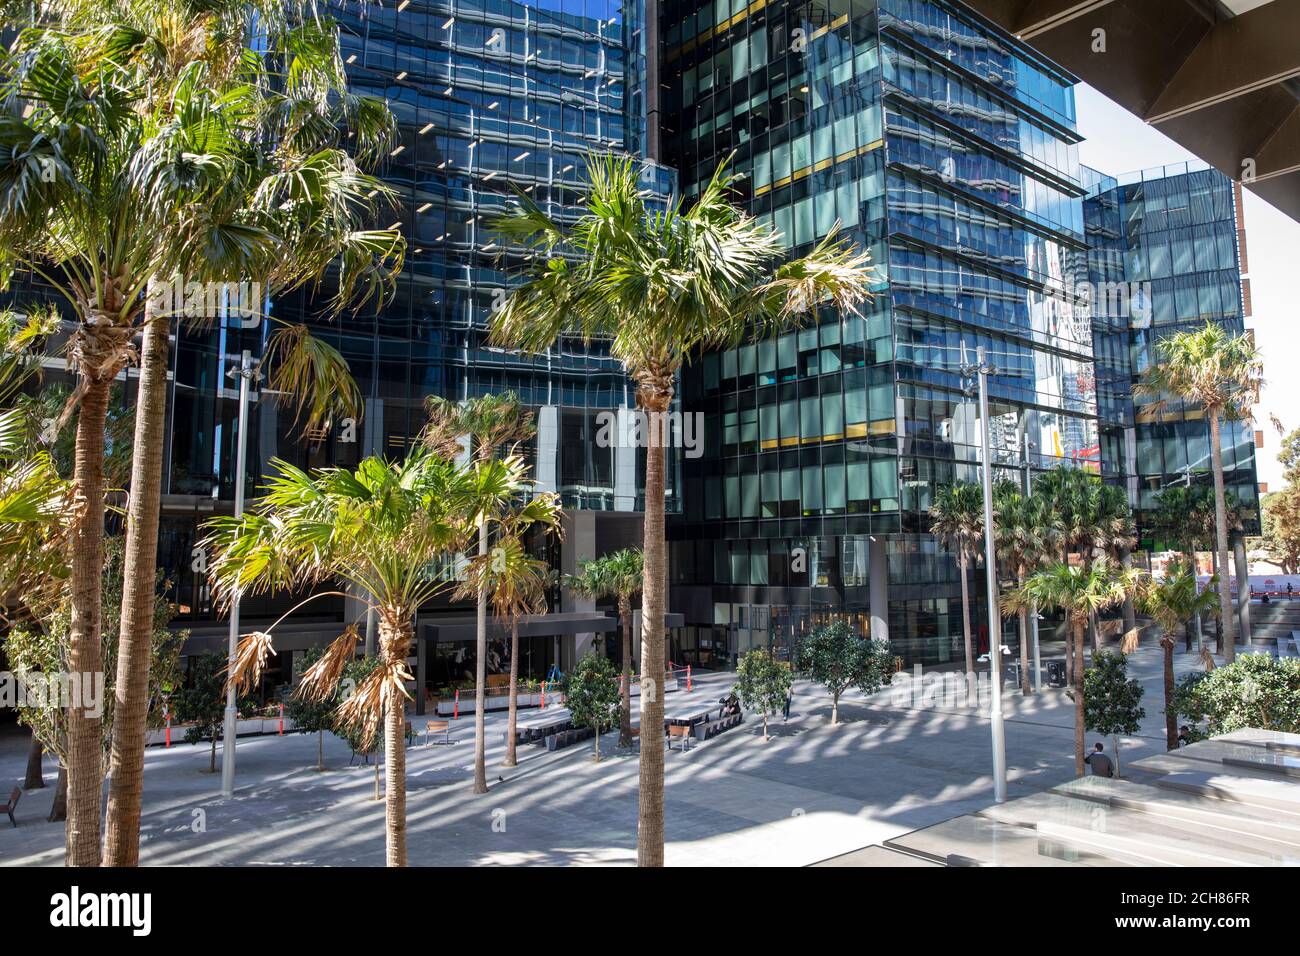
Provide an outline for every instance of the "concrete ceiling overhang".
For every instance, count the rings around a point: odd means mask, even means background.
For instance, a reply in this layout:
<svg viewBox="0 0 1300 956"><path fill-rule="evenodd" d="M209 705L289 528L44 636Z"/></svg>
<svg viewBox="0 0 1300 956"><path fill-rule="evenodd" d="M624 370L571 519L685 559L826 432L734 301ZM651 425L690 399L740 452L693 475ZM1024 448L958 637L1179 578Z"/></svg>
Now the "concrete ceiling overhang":
<svg viewBox="0 0 1300 956"><path fill-rule="evenodd" d="M964 0L966 5L1118 103L1295 220L1300 221L1300 0ZM1099 29L1104 31L1105 52L1096 52Z"/></svg>

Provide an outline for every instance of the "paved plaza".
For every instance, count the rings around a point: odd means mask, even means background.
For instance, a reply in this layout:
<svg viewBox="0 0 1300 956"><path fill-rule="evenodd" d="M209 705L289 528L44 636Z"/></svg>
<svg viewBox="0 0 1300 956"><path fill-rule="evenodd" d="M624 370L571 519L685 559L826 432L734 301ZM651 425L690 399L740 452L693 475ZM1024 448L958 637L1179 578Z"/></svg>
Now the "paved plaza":
<svg viewBox="0 0 1300 956"><path fill-rule="evenodd" d="M989 720L974 708L921 700L888 688L868 700L853 692L841 700L841 725L829 726L830 700L822 690L800 681L790 721L773 723L771 741L763 742L760 721L749 715L740 727L666 757L667 862L671 865L807 865L986 808L992 803ZM409 851L411 865L630 864L636 860L637 754L616 750L617 733L602 738L602 762L593 763L591 740L552 753L537 745L520 745L518 767L503 769L505 713L488 715L488 795L472 793L473 713L453 723L452 744L415 742L407 751ZM374 800L374 766L350 765L348 745L326 734L324 772L316 771L316 735L240 738L235 798L220 796L220 775L208 773L208 744L147 749L140 861L147 865L383 865L383 802ZM1009 687L1004 696L1010 798L1031 795L1073 778L1073 705L1062 689L1026 699ZM25 793L16 812L19 828L0 827L0 864L60 864L63 856L64 825L46 823L55 770L47 760L47 788ZM1139 735L1123 738L1124 763L1164 752L1159 652L1153 643L1132 655L1132 669L1146 686L1146 717ZM6 791L23 777L28 740L26 731L8 726L0 736L0 783ZM733 674L708 674L696 679L691 697L718 699L732 686ZM1177 654L1179 674L1196 667L1195 655Z"/></svg>

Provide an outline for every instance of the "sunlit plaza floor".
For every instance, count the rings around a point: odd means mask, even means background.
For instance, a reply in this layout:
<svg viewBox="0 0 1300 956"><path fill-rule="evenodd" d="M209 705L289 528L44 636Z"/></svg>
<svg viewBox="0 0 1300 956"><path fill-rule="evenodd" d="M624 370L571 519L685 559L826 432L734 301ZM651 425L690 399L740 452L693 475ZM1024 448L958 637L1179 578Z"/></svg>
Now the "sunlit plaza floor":
<svg viewBox="0 0 1300 956"><path fill-rule="evenodd" d="M665 814L669 865L805 865L991 805L990 721L977 710L887 688L868 700L853 692L841 701L839 726L830 726L830 698L819 689L798 681L791 718L771 724L772 740L763 741L761 723L748 714L743 725L683 751L667 752ZM409 858L411 865L629 864L635 861L638 756L616 749L617 733L602 738L602 762L593 763L591 740L552 753L537 745L520 745L518 767L502 769L504 714L487 717L489 794L472 794L473 714L454 722L450 746L417 738L407 751ZM350 765L347 744L325 735L325 772L317 772L315 734L240 738L235 798L222 799L219 774L208 773L208 744L147 749L141 857L145 865L383 865L383 804L374 799L374 766ZM1010 797L1025 796L1073 776L1073 706L1059 688L1026 699L1008 686L1004 702ZM0 864L60 864L65 827L45 822L53 792L55 765L46 760L47 788L24 793L16 811L17 829L0 823ZM1146 716L1140 734L1122 739L1125 762L1164 751L1159 651L1153 644L1132 654L1132 670L1144 682ZM0 733L0 787L6 792L23 778L28 742L27 731L7 724ZM710 674L696 678L691 697L716 700L730 688L732 674ZM1176 662L1180 675L1199 666L1180 646Z"/></svg>

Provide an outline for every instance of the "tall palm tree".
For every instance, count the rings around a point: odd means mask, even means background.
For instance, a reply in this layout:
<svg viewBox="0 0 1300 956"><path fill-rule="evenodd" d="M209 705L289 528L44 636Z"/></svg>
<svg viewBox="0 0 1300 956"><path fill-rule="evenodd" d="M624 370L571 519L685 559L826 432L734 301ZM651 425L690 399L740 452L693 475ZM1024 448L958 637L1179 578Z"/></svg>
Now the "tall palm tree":
<svg viewBox="0 0 1300 956"><path fill-rule="evenodd" d="M459 456L464 449L460 442L468 437L470 454L479 462L491 460L503 445L512 445L531 437L535 431L532 414L524 409L512 391L498 394L490 394L458 403L438 396L432 396L427 400L428 422L422 435L423 443L437 454L449 459ZM476 668L474 793L487 793L485 719L488 591L486 578L480 578L476 598ZM485 509L479 514L478 535L478 558L483 561L488 553L493 521L504 523L510 519L514 503L508 498L497 501L495 509Z"/></svg>
<svg viewBox="0 0 1300 956"><path fill-rule="evenodd" d="M1048 501L1042 497L1024 496L1010 482L1000 482L995 488L995 511L996 539L1000 561L1011 568L1020 586L1029 576L1055 549L1056 526L1055 515ZM1021 688L1024 695L1032 693L1030 666L1030 616L1037 611L1029 604L1022 604L1016 608L1019 619Z"/></svg>
<svg viewBox="0 0 1300 956"><path fill-rule="evenodd" d="M648 436L667 435L666 415L673 401L676 377L685 359L703 350L732 347L749 335L764 336L828 305L851 312L869 295L868 257L839 238L835 229L804 258L787 259L781 236L729 202L734 177L723 163L692 205L676 201L660 212L648 207L642 194L637 163L629 157L591 157L586 162L589 187L579 216L561 225L525 194L495 225L514 250L530 251L520 262L527 275L491 318L492 339L499 344L535 353L549 349L562 333L571 332L588 341L601 338L635 383L638 410L648 418ZM646 575L643 593L642 727L662 727L667 563L664 532L665 442L655 438L646 447L644 542ZM663 748L648 745L641 748L638 824L638 864L663 865Z"/></svg>
<svg viewBox="0 0 1300 956"><path fill-rule="evenodd" d="M506 756L502 766L512 767L517 764L516 742L518 697L519 623L523 615L546 613L546 589L552 578L548 563L529 555L519 535L506 531L486 556L475 556L455 597L463 599L487 590L494 613L508 622L511 637L510 654L510 680ZM558 516L554 526L558 528Z"/></svg>
<svg viewBox="0 0 1300 956"><path fill-rule="evenodd" d="M78 382L64 414L64 421L78 405L71 493L74 506L71 524L69 670L81 674L97 674L104 670L100 646L105 492L104 433L112 382L134 354L131 339L157 252L151 237L137 226L147 213L130 180L130 161L146 136L129 72L107 59L87 54L85 39L39 28L22 32L0 64L0 173L0 281L6 289L14 268L24 268L48 284L70 305L77 322L67 346L67 364ZM96 865L100 858L100 809L103 779L100 714L75 703L67 712L68 804L65 859L69 865Z"/></svg>
<svg viewBox="0 0 1300 956"><path fill-rule="evenodd" d="M974 674L974 653L971 628L969 590L969 568L978 560L984 540L984 529L982 487L977 483L962 481L938 489L930 508L931 530L946 546L956 552L962 595L962 618L965 654L965 674Z"/></svg>
<svg viewBox="0 0 1300 956"><path fill-rule="evenodd" d="M345 123L363 154L377 150L391 134L392 120L386 109L348 95L338 63L338 37L330 21L303 16L307 7L289 0L256 5L260 58L228 38L250 36L254 8L241 3L183 3L161 7L155 0L133 0L113 7L114 27L131 37L114 45L118 59L131 65L151 111L152 136L134 163L137 187L151 198L156 216L144 225L160 243L178 250L169 263L174 275L207 282L251 277L266 298L317 279L335 262L340 285L334 309L382 295L401 264L401 241L395 232L364 230L371 191L388 192L336 145ZM167 340L175 315L157 304L165 276L160 267L150 279L144 319L128 530L123 642L117 683L122 727L115 737L103 859L107 865L134 865L138 858L138 829L143 766L142 731L147 702L149 618L153 600L165 425ZM301 327L276 323L263 356L273 393L308 411L306 428L322 425L334 414L360 416L361 400L341 355Z"/></svg>
<svg viewBox="0 0 1300 956"><path fill-rule="evenodd" d="M1175 686L1174 657L1175 639L1179 629L1186 629L1191 618L1217 612L1218 597L1211 588L1199 590L1193 566L1179 562L1171 562L1167 567L1163 581L1147 580L1139 594L1139 602L1145 613L1150 614L1161 629L1160 644L1163 651L1163 678L1165 705L1167 749L1172 750L1178 747L1177 715L1173 707ZM1127 652L1133 648L1127 646L1123 649Z"/></svg>
<svg viewBox="0 0 1300 956"><path fill-rule="evenodd" d="M1116 606L1137 592L1141 579L1139 572L1124 566L1103 555L1088 565L1053 564L1030 575L1021 585L1004 598L1004 609L1016 611L1033 603L1041 607L1057 608L1064 612L1070 625L1074 647L1073 695L1075 708L1076 775L1083 776L1085 739L1084 642L1089 621L1096 612Z"/></svg>
<svg viewBox="0 0 1300 956"><path fill-rule="evenodd" d="M632 599L642 591L644 576L644 553L639 549L624 549L581 564L578 574L567 576L566 583L572 590L590 599L614 598L617 602L622 634L622 664L620 733L619 747L632 746L631 710L632 656Z"/></svg>
<svg viewBox="0 0 1300 956"><path fill-rule="evenodd" d="M484 503L479 496L484 487L508 487L521 494L528 489L525 464L517 457L459 466L420 449L400 464L368 457L353 470L327 468L308 473L277 460L272 462L280 474L270 479L254 509L245 516L212 518L205 544L212 552L209 574L215 591L225 603L238 596L305 589L333 582L344 587L317 592L295 608L325 595L359 596L378 616L381 660L369 677L341 705L340 718L372 741L382 724L386 772L386 859L391 867L407 863L404 723L414 616L422 604L455 585L454 556L468 540ZM358 646L356 623L351 624L305 676L306 693L329 697ZM228 679L239 687L256 683L279 621L265 631L244 636Z"/></svg>
<svg viewBox="0 0 1300 956"><path fill-rule="evenodd" d="M1209 320L1201 329L1175 332L1157 344L1158 358L1147 370L1134 392L1154 398L1156 411L1163 411L1173 404L1197 406L1208 420L1215 503L1215 544L1218 557L1220 613L1224 635L1223 653L1228 663L1235 659L1235 631L1228 576L1229 542L1222 453L1221 426L1224 421L1249 421L1263 385L1263 362L1250 333L1235 335Z"/></svg>

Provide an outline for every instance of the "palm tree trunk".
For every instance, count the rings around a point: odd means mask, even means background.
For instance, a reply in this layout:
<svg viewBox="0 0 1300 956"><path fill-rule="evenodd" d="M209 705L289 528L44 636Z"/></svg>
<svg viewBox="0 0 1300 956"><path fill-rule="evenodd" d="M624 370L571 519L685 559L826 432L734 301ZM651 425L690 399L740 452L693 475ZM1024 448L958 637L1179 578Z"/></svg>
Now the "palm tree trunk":
<svg viewBox="0 0 1300 956"><path fill-rule="evenodd" d="M43 778L43 762L44 746L33 731L31 737L23 790L41 789L45 786Z"/></svg>
<svg viewBox="0 0 1300 956"><path fill-rule="evenodd" d="M502 764L507 767L517 766L516 738L517 728L517 704L519 637L518 616L511 615L511 646L510 683L506 758Z"/></svg>
<svg viewBox="0 0 1300 956"><path fill-rule="evenodd" d="M218 735L218 731L214 729L211 736L210 763L209 772L215 774L217 770L216 759Z"/></svg>
<svg viewBox="0 0 1300 956"><path fill-rule="evenodd" d="M1084 758L1085 754L1085 708L1084 685L1084 647L1086 623L1081 622L1074 625L1074 644L1076 657L1073 676L1074 681L1076 768L1076 777L1083 777L1085 770Z"/></svg>
<svg viewBox="0 0 1300 956"><path fill-rule="evenodd" d="M1120 758L1120 739L1117 732L1112 735L1113 746L1115 758L1114 763L1114 775L1117 780L1122 776Z"/></svg>
<svg viewBox="0 0 1300 956"><path fill-rule="evenodd" d="M965 657L965 666L967 675L973 674L975 669L971 629L968 578L968 566L964 553L958 557L959 572L962 598L962 617Z"/></svg>
<svg viewBox="0 0 1300 956"><path fill-rule="evenodd" d="M631 722L631 695L630 690L632 675L631 661L632 653L632 615L629 599L620 596L619 610L622 626L622 675L619 748L627 748L632 746Z"/></svg>
<svg viewBox="0 0 1300 956"><path fill-rule="evenodd" d="M672 384L670 380L657 386L644 384L639 388L638 402L649 417L650 440L646 452L645 504L643 541L645 574L642 605L643 624L641 661L642 687L640 699L642 745L640 749L638 827L637 849L639 866L662 867L664 862L664 749L662 743L664 720L663 685L665 670L664 619L666 608L666 565L664 516L665 454L660 435L660 419L671 401Z"/></svg>
<svg viewBox="0 0 1300 956"><path fill-rule="evenodd" d="M1173 710L1173 702L1175 690L1174 659L1174 646L1173 635L1165 635L1161 642L1163 650L1163 677L1165 708L1166 736L1167 751L1177 749L1177 716Z"/></svg>
<svg viewBox="0 0 1300 956"><path fill-rule="evenodd" d="M106 866L134 866L138 864L145 734L149 702L148 685L156 600L158 537L165 430L166 396L170 319L167 315L154 315L154 297L147 298L135 419L133 454L124 559L120 634L117 663L109 795L102 862Z"/></svg>
<svg viewBox="0 0 1300 956"><path fill-rule="evenodd" d="M64 766L60 765L58 772L54 794L50 812L47 818L47 822L62 822L67 820L67 813L68 773Z"/></svg>
<svg viewBox="0 0 1300 956"><path fill-rule="evenodd" d="M385 751L385 768L386 865L392 867L405 867L407 863L406 828L405 755L405 714L404 697L390 688L386 696L384 719ZM405 664L412 638L412 627L408 622L396 625L380 623L380 636L383 658L387 665Z"/></svg>
<svg viewBox="0 0 1300 956"><path fill-rule="evenodd" d="M1226 507L1219 414L1217 410L1207 409L1210 427L1211 447L1211 460L1214 483L1215 509L1216 551L1218 556L1219 576L1218 584L1223 640L1221 651L1227 664L1235 660L1235 631L1227 570L1229 566L1229 551L1226 516Z"/></svg>
<svg viewBox="0 0 1300 956"><path fill-rule="evenodd" d="M488 791L486 779L485 758L486 741L485 734L486 662L487 654L486 631L487 605L487 591L484 586L478 590L476 614L476 669L475 722L475 752L473 793L484 794ZM488 529L486 519L479 518L479 557L484 561L488 552Z"/></svg>
<svg viewBox="0 0 1300 956"><path fill-rule="evenodd" d="M103 679L101 639L101 591L103 567L105 427L112 377L105 376L87 381L81 400L76 435L72 494L75 510L71 563L71 617L68 654L68 670L85 686ZM103 787L101 716L91 715L81 701L74 701L67 711L67 765L68 769L66 863L71 866L97 866L100 860L100 821Z"/></svg>
<svg viewBox="0 0 1300 956"><path fill-rule="evenodd" d="M323 771L323 730L318 730L318 771Z"/></svg>

